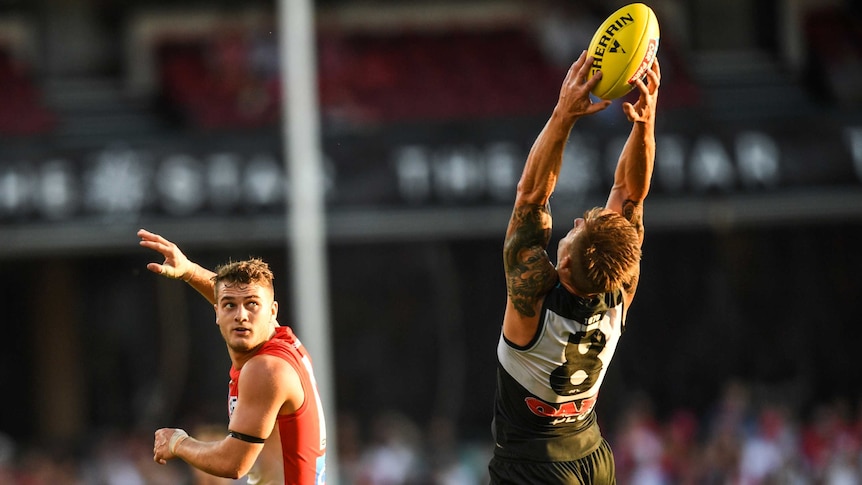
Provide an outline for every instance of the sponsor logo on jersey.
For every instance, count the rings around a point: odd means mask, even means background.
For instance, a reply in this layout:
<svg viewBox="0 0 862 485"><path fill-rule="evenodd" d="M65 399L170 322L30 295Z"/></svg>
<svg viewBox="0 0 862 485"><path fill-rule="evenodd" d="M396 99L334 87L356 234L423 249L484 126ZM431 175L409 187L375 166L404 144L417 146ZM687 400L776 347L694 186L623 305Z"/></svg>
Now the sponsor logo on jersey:
<svg viewBox="0 0 862 485"><path fill-rule="evenodd" d="M598 394L588 398L562 403L558 407L534 397L527 397L525 400L526 405L534 415L549 418L553 418L551 424L557 424L574 422L585 418L592 410L597 400Z"/></svg>

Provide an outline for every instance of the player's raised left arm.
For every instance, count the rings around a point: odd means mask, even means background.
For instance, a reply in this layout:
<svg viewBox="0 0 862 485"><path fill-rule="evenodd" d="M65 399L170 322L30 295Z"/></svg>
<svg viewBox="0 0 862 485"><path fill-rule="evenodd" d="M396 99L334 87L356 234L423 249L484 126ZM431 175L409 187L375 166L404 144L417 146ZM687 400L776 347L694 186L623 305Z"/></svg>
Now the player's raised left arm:
<svg viewBox="0 0 862 485"><path fill-rule="evenodd" d="M632 104L627 102L623 104L624 113L633 124L630 134L623 149L615 172L614 183L610 193L606 207L618 212L631 222L637 229L642 243L644 234L643 223L643 202L649 191L654 164L656 147L655 138L655 123L656 109L661 76L658 58L647 73L647 82L637 79L636 86L640 94L636 103Z"/></svg>

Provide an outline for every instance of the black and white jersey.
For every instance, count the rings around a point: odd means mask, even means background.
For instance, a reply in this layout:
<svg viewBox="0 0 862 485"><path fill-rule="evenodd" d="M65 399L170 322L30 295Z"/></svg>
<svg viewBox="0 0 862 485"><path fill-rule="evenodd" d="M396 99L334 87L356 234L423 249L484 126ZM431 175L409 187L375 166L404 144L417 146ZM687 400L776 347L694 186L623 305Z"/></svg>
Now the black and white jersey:
<svg viewBox="0 0 862 485"><path fill-rule="evenodd" d="M559 284L545 297L536 334L530 343L523 347L515 345L501 335L498 345L498 378L495 402L494 432L496 442L495 455L502 457L543 461L567 461L579 459L599 446L601 437L593 410L600 388L624 327L624 304L621 290L594 298L583 298L572 294Z"/></svg>

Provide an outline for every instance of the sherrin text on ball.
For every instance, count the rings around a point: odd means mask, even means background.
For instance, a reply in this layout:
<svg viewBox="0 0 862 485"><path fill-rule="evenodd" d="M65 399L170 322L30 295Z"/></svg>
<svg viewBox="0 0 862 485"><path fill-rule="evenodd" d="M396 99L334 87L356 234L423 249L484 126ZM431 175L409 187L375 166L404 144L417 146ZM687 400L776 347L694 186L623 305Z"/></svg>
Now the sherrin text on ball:
<svg viewBox="0 0 862 485"><path fill-rule="evenodd" d="M620 8L609 16L596 31L589 45L587 54L594 57L589 76L594 76L596 72L601 71L602 77L591 92L597 97L610 100L619 98L631 91L637 79L642 78L650 68L656 57L658 50L660 34L657 18L652 9L643 3L633 3Z"/></svg>

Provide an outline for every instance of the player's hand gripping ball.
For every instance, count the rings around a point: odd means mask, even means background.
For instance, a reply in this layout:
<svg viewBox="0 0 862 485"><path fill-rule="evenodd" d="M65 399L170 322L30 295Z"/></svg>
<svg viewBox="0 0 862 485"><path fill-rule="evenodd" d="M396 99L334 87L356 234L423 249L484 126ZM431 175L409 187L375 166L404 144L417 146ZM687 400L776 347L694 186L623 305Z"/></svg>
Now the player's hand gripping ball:
<svg viewBox="0 0 862 485"><path fill-rule="evenodd" d="M603 99L610 100L619 98L631 91L637 79L642 79L653 64L658 50L660 33L657 19L652 9L643 3L633 3L619 9L608 17L597 30L590 43L587 54L593 56L594 60L589 73L590 78L598 71L602 70L602 77L592 91L593 95Z"/></svg>

